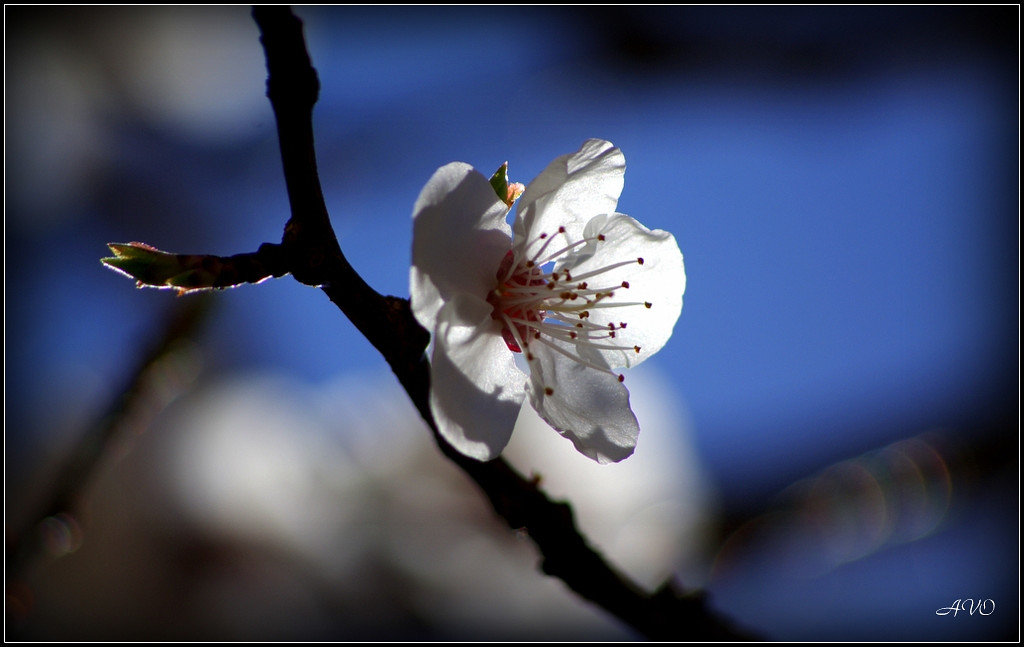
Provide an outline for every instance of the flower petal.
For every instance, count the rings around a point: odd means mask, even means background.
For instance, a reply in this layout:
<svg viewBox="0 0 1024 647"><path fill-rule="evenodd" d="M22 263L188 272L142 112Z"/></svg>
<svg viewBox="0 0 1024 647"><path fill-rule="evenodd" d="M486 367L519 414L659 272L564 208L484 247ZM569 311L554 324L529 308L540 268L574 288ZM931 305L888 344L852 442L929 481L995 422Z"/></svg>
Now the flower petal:
<svg viewBox="0 0 1024 647"><path fill-rule="evenodd" d="M431 366L430 407L442 436L461 453L480 460L489 460L498 456L509 440L524 399L526 377L516 365L513 356L502 339L499 323L491 318L492 305L473 296L462 294L453 298L438 312Z"/></svg>
<svg viewBox="0 0 1024 647"><path fill-rule="evenodd" d="M564 225L569 238L578 239L588 221L596 215L613 213L622 190L625 161L622 152L609 142L591 138L575 153L558 157L528 185L520 200L514 225L517 245L524 245L541 232L552 234Z"/></svg>
<svg viewBox="0 0 1024 647"><path fill-rule="evenodd" d="M640 426L630 408L628 391L615 375L586 367L543 345L535 344L531 346L534 358L530 363L531 369L529 391L531 404L543 419L563 436L571 440L578 451L600 463L618 462L632 454L635 448ZM571 353L567 344L552 339L552 343Z"/></svg>
<svg viewBox="0 0 1024 647"><path fill-rule="evenodd" d="M459 293L468 293L483 299L494 286L496 271L511 246L511 231L505 220L508 208L498 197L487 179L467 164L455 161L439 169L430 179L419 195L413 210L414 226L410 290L413 313L421 324L429 330L434 330L437 315L444 303Z"/></svg>
<svg viewBox="0 0 1024 647"><path fill-rule="evenodd" d="M614 294L589 311L589 322L604 326L611 324L617 327L624 321L628 326L616 330L614 342L624 350L593 349L580 346L581 353L591 360L596 353L612 368L635 366L662 348L669 338L681 311L686 279L682 254L673 236L663 230L649 230L634 219L623 214L595 217L586 226L584 236L592 238L602 234L605 239L590 244L579 253L566 258L559 264L574 276L582 276L617 263L643 258L643 264L629 263L588 279L589 287L614 289ZM616 303L634 303L638 305L613 307Z"/></svg>

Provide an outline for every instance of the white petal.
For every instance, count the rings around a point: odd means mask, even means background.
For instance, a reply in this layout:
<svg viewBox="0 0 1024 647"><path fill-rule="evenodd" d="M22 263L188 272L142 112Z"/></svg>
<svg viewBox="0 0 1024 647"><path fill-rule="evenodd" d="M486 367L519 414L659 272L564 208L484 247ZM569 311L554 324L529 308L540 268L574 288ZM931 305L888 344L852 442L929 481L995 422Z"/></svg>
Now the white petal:
<svg viewBox="0 0 1024 647"><path fill-rule="evenodd" d="M531 373L529 392L531 404L543 419L565 437L571 440L578 451L600 463L617 462L633 454L639 433L639 425L630 408L628 391L616 376L584 366L540 344L532 344L531 348L534 358L530 363ZM568 346L559 342L552 342L568 350Z"/></svg>
<svg viewBox="0 0 1024 647"><path fill-rule="evenodd" d="M529 184L519 201L515 223L516 245L524 244L541 233L553 234L563 225L569 238L578 240L586 223L596 215L613 213L622 190L625 160L620 150L607 141L591 139L586 141L578 152L557 158Z"/></svg>
<svg viewBox="0 0 1024 647"><path fill-rule="evenodd" d="M457 295L438 312L431 366L430 406L439 430L446 440L465 455L481 460L489 460L498 456L509 440L524 399L526 376L516 367L513 355L502 340L499 323L491 318L492 305L469 295Z"/></svg>
<svg viewBox="0 0 1024 647"><path fill-rule="evenodd" d="M443 304L457 293L468 293L483 299L494 286L497 269L511 246L511 232L505 220L507 206L499 200L494 190L484 176L465 163L453 162L439 169L430 179L419 195L413 210L414 226L410 289L412 309L418 321L429 330L434 330L437 315Z"/></svg>
<svg viewBox="0 0 1024 647"><path fill-rule="evenodd" d="M630 263L587 280L592 289L615 288L613 296L602 301L601 305L634 302L639 305L590 309L589 321L602 325L626 323L628 327L616 331L616 338L609 341L622 346L624 350L588 350L580 346L589 359L597 352L611 368L634 366L662 348L669 338L680 314L686 279L682 254L673 236L662 230L649 230L634 219L623 214L595 217L586 227L585 236L592 237L603 234L604 240L590 245L581 253L570 257L561 263L575 277L620 262L643 258L643 264ZM626 281L629 288L620 287ZM634 349L634 345L640 348L639 354Z"/></svg>

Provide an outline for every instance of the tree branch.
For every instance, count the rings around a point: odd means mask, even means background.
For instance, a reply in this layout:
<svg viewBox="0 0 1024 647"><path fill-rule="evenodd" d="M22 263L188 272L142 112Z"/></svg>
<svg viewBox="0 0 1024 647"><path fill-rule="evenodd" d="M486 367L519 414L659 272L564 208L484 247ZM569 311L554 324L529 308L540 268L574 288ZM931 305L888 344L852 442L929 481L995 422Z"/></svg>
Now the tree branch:
<svg viewBox="0 0 1024 647"><path fill-rule="evenodd" d="M686 595L669 583L649 595L614 569L577 531L569 505L551 501L534 482L523 477L501 458L485 463L466 457L449 445L439 434L428 404L430 374L425 354L430 334L415 321L407 299L380 295L357 274L344 257L329 220L317 172L311 114L319 93L319 80L307 53L301 21L285 6L255 6L252 13L260 31L268 68L267 94L275 113L291 212L282 242L292 275L303 284L319 286L385 358L431 430L442 452L476 482L512 529L525 529L541 551L543 571L561 579L580 595L606 609L651 639L669 640L735 640L752 638L710 612L701 595Z"/></svg>
<svg viewBox="0 0 1024 647"><path fill-rule="evenodd" d="M111 446L120 439L128 428L143 429L167 402L169 396L176 395L184 386L172 387L181 381L173 376L177 370L171 361L184 341L194 337L206 319L211 305L209 296L177 301L160 334L153 338L151 347L144 352L125 384L95 424L78 440L57 472L54 485L23 528L11 534L11 542L8 547L8 578L18 578L32 561L46 551L46 522L50 519L60 521L75 513L82 495L95 473L96 468ZM154 394L163 391L159 398Z"/></svg>

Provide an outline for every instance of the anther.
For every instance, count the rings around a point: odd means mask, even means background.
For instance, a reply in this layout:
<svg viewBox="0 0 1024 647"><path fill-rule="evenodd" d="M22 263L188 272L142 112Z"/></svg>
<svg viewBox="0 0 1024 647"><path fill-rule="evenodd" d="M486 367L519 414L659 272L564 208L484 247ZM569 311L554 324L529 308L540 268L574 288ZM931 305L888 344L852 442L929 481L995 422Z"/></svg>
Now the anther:
<svg viewBox="0 0 1024 647"><path fill-rule="evenodd" d="M649 309L652 307L652 303L650 302L645 302L644 304L645 308Z"/></svg>
<svg viewBox="0 0 1024 647"><path fill-rule="evenodd" d="M605 240L605 236L602 234L598 234L597 239L599 241L603 241Z"/></svg>
<svg viewBox="0 0 1024 647"><path fill-rule="evenodd" d="M637 262L638 264L642 265L644 264L644 260L642 257L638 257Z"/></svg>
<svg viewBox="0 0 1024 647"><path fill-rule="evenodd" d="M618 380L620 383L624 382L624 376L623 374L619 374L618 376Z"/></svg>
<svg viewBox="0 0 1024 647"><path fill-rule="evenodd" d="M564 226L560 226L558 230L558 233L563 233L563 235L566 231L566 230Z"/></svg>
<svg viewBox="0 0 1024 647"><path fill-rule="evenodd" d="M636 353L640 353L641 349L641 347L639 346L635 346L633 347Z"/></svg>
<svg viewBox="0 0 1024 647"><path fill-rule="evenodd" d="M554 391L553 388L549 387L545 387L545 394L549 396L553 395Z"/></svg>
<svg viewBox="0 0 1024 647"><path fill-rule="evenodd" d="M621 283L621 287L629 289L628 288L630 287L628 281L624 281Z"/></svg>

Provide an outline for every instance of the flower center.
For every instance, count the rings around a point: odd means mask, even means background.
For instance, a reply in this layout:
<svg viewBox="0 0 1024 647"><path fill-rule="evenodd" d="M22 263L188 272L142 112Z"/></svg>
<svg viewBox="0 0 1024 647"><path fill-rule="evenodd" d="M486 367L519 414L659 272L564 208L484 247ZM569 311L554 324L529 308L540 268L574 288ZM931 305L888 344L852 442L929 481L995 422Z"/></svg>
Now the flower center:
<svg viewBox="0 0 1024 647"><path fill-rule="evenodd" d="M566 240L568 244L554 252L547 251L555 237L542 233L522 247L508 251L497 270L497 285L486 298L493 308L492 317L502 323L503 340L512 352L525 352L526 360L533 361L530 344L540 343L565 356L588 367L617 376L620 382L624 377L594 363L582 354L585 349L631 351L640 353L640 346L629 346L616 339L617 332L628 327L626 321L599 324L590 320L592 310L630 306L652 307L649 302L608 301L617 291L630 288L626 280L614 285L603 285L610 280L602 275L625 266L645 263L642 257L609 264L573 277L568 268L555 269L558 260L587 244L601 245L606 240L602 234L574 241L570 240L563 226L556 233ZM553 341L569 342L571 350Z"/></svg>

